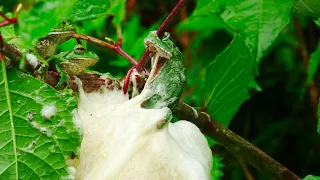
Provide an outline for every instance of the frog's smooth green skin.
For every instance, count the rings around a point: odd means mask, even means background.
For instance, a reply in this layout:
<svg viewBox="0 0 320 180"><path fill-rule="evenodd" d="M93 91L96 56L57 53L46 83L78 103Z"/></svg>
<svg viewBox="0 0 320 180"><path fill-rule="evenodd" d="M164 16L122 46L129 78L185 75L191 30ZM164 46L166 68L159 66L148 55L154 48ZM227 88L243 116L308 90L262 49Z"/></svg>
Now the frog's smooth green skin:
<svg viewBox="0 0 320 180"><path fill-rule="evenodd" d="M48 62L53 62L54 66L55 64L56 69L60 75L60 79L56 87L60 87L65 81L67 84L67 88L69 85L69 76L79 75L85 72L87 68L95 64L99 59L99 58L95 53L88 51L85 50L81 45L77 45L73 50L66 52L62 52L56 55L52 56L48 59Z"/></svg>
<svg viewBox="0 0 320 180"><path fill-rule="evenodd" d="M180 98L182 91L183 85L185 80L184 67L184 56L180 51L170 39L170 34L165 32L165 36L162 40L156 35L156 31L151 31L144 41L145 46L151 51L151 57L152 69L149 77L146 83L145 88L151 88L153 94L147 100L143 102L141 106L148 109L152 108L156 108L169 107L171 110L175 106Z"/></svg>

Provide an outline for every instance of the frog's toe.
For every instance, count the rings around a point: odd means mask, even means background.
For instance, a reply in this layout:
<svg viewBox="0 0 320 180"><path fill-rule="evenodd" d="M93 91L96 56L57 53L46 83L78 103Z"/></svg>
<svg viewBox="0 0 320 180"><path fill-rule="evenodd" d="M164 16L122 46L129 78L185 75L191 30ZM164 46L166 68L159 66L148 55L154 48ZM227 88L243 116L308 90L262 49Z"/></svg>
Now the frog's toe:
<svg viewBox="0 0 320 180"><path fill-rule="evenodd" d="M66 88L70 87L69 86L69 78L65 76L61 76L59 81L55 87L58 88L60 88L65 82L66 84Z"/></svg>

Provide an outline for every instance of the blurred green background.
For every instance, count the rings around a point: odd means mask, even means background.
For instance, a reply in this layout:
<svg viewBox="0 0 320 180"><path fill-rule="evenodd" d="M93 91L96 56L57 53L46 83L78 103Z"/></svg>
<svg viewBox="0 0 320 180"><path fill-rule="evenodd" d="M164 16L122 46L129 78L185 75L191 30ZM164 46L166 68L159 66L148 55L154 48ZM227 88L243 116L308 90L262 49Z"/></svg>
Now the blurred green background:
<svg viewBox="0 0 320 180"><path fill-rule="evenodd" d="M250 91L250 99L243 104L231 122L229 128L258 147L301 177L311 174L320 176L320 137L317 131L317 119L314 104L305 85L307 71L301 51L301 38L304 42L308 56L316 50L320 35L319 29L311 19L301 17L294 17L281 33L261 61L259 68L259 75L255 78L257 85L252 85ZM186 61L186 71L187 79L182 97L183 101L195 107L202 107L205 103L205 73L208 66L230 43L235 32L221 22L218 18L207 16L200 18L187 19L196 7L196 1L190 1L175 18L168 29L177 45L185 55ZM138 61L144 50L143 39L150 31L156 29L175 5L177 1L165 0L152 1L144 0L137 1L129 0L126 5L125 18L121 26L124 52L125 51ZM247 173L251 174L254 179L270 179L263 174L236 158L221 146L215 145L211 148L217 158L215 162L217 167L221 167L224 176L220 179L230 179L234 180L249 179ZM124 77L131 64L111 50L88 43L87 48L100 56L100 62L92 68L101 72L109 72L117 77ZM85 34L101 39L108 37L117 41L116 28L112 22L113 16L103 16L96 19L75 23L78 33ZM4 12L14 11L18 1L12 0L0 2ZM77 42L73 39L59 45L59 51L71 50ZM316 72L314 82L314 86L319 89L320 73ZM33 4L32 0L22 2L26 4Z"/></svg>

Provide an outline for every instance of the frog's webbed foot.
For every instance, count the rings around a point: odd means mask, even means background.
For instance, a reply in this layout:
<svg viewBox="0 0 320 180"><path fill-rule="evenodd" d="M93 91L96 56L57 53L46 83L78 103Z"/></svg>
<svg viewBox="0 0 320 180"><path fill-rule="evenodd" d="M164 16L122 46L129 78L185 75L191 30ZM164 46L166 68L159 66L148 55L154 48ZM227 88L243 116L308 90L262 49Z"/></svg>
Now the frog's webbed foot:
<svg viewBox="0 0 320 180"><path fill-rule="evenodd" d="M68 75L67 75L62 71L63 72L59 72L60 77L59 81L55 87L58 88L59 88L63 85L64 81L66 84L66 88L68 88L70 86L69 79Z"/></svg>
<svg viewBox="0 0 320 180"><path fill-rule="evenodd" d="M57 83L55 87L58 88L59 88L63 85L64 81L66 84L66 88L68 88L70 84L69 81L69 76L63 71L62 67L58 64L54 65L56 66L56 70L57 70L60 76L59 82Z"/></svg>

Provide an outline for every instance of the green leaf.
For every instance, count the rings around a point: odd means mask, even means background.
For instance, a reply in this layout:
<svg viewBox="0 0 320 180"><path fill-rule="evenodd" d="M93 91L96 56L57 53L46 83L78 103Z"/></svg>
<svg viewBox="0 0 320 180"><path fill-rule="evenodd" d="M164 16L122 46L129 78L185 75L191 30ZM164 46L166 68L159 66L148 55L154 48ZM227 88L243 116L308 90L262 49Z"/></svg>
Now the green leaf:
<svg viewBox="0 0 320 180"><path fill-rule="evenodd" d="M216 155L215 155L211 158L213 158L212 164L212 168L210 173L211 177L211 180L218 180L222 179L223 175L224 175L222 171L223 166L224 168L224 163L223 165L222 160L220 156Z"/></svg>
<svg viewBox="0 0 320 180"><path fill-rule="evenodd" d="M315 23L316 23L319 28L320 26L320 16L319 1L317 0L296 0L293 6L294 13L301 17L304 17L313 19Z"/></svg>
<svg viewBox="0 0 320 180"><path fill-rule="evenodd" d="M32 7L30 11L24 10L20 12L18 20L20 34L26 46L29 47L35 44L39 38L46 36L52 29L68 18L75 4L76 0L70 0L66 1L60 0L43 0L39 1Z"/></svg>
<svg viewBox="0 0 320 180"><path fill-rule="evenodd" d="M106 15L106 13L108 9L110 6L110 0L78 0L73 11L72 11L70 20L74 22L83 21L97 18L98 17Z"/></svg>
<svg viewBox="0 0 320 180"><path fill-rule="evenodd" d="M208 14L210 15L201 16L197 16L189 18L180 23L177 29L179 31L185 30L194 31L211 31L217 29L225 29L229 30L229 28L226 23L224 23L222 19L216 14ZM202 22L207 22L205 23Z"/></svg>
<svg viewBox="0 0 320 180"><path fill-rule="evenodd" d="M120 25L123 20L124 20L126 11L125 10L125 4L126 0L114 0L113 2L112 0L111 6L108 10L107 13L111 15L115 16L113 20L113 23L116 25Z"/></svg>
<svg viewBox="0 0 320 180"><path fill-rule="evenodd" d="M232 118L239 108L242 103L249 98L248 91L249 84L253 77L253 68L254 60L248 48L241 37L238 34L234 39L228 48L218 56L216 58L208 67L206 73L206 78L205 82L206 86L206 105L207 105L209 114L216 120L222 124L227 127L229 124Z"/></svg>
<svg viewBox="0 0 320 180"><path fill-rule="evenodd" d="M279 34L283 29L290 21L291 17L292 5L292 0L243 0L231 1L232 3L220 0L222 5L225 9L221 14L222 19L228 24L239 32L244 38L248 46L258 62L265 54L267 50L272 44Z"/></svg>
<svg viewBox="0 0 320 180"><path fill-rule="evenodd" d="M315 20L314 21L318 27L319 29L320 27L320 18L319 18Z"/></svg>
<svg viewBox="0 0 320 180"><path fill-rule="evenodd" d="M212 14L219 14L225 23L226 23L243 37L244 37L245 41L258 62L265 54L267 50L272 44L284 27L289 23L291 16L292 0L281 0L283 1L275 0L216 0L214 1L201 0L197 1L202 5L197 7L191 18L206 16L212 16ZM216 24L220 26L219 23Z"/></svg>
<svg viewBox="0 0 320 180"><path fill-rule="evenodd" d="M320 177L318 176L309 175L304 178L302 179L305 180L320 180Z"/></svg>
<svg viewBox="0 0 320 180"><path fill-rule="evenodd" d="M294 12L300 16L315 18L319 18L320 16L319 1L317 0L296 0L294 4L294 9L293 7Z"/></svg>
<svg viewBox="0 0 320 180"><path fill-rule="evenodd" d="M13 69L6 70L4 61L2 61L2 66L0 70L0 152L0 179L70 179L71 174L69 174L70 168L66 165L66 161L70 160L73 153L78 154L77 150L80 144L80 135L78 130L74 124L72 114L75 113L77 102L75 97L68 91L63 91L59 92L43 82L37 79Z"/></svg>
<svg viewBox="0 0 320 180"><path fill-rule="evenodd" d="M104 29L106 25L106 18L105 16L103 17L99 17L95 19L91 20L89 20L81 22L82 25L81 26L77 26L77 32L83 34L97 34L97 37L105 37L105 31Z"/></svg>
<svg viewBox="0 0 320 180"><path fill-rule="evenodd" d="M317 48L316 51L311 54L309 63L308 68L308 74L306 84L308 85L310 83L314 76L318 68L320 61L320 43L319 43Z"/></svg>
<svg viewBox="0 0 320 180"><path fill-rule="evenodd" d="M7 41L15 37L16 37L16 35L14 29L14 24L11 24L6 26L0 27L0 31L5 41ZM10 13L6 13L6 17L10 18L14 17L12 15L12 13L8 12ZM3 21L4 19L4 18L0 16L0 21Z"/></svg>

